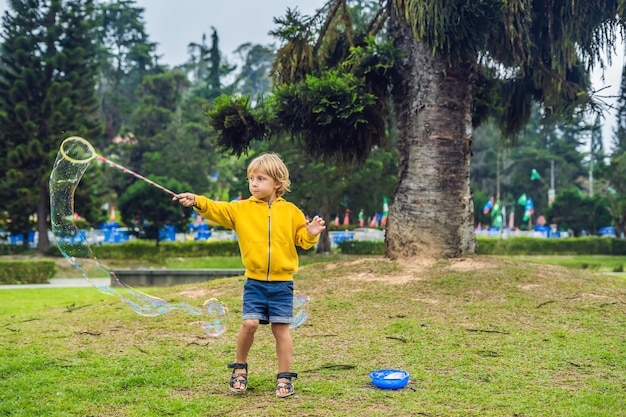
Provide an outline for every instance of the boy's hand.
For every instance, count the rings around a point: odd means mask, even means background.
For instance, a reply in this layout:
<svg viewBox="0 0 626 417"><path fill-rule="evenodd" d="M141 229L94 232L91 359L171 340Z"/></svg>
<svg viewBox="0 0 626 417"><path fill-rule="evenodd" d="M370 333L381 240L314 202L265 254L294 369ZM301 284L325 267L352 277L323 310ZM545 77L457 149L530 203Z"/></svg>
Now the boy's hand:
<svg viewBox="0 0 626 417"><path fill-rule="evenodd" d="M313 236L315 236L319 235L322 231L326 229L325 222L323 218L319 216L316 215L311 221L306 223L306 228L309 234Z"/></svg>
<svg viewBox="0 0 626 417"><path fill-rule="evenodd" d="M183 206L188 207L193 206L195 202L195 194L191 193L182 193L173 197L174 202L175 200L179 201Z"/></svg>

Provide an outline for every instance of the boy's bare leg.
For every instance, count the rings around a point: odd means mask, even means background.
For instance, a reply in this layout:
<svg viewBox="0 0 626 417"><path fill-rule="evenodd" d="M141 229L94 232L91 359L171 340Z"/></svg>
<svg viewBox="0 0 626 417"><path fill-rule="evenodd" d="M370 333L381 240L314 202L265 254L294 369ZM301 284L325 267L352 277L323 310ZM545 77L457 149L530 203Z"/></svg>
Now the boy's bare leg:
<svg viewBox="0 0 626 417"><path fill-rule="evenodd" d="M248 355L254 340L255 333L259 326L259 320L243 320L238 336L237 342L236 359L236 363L247 363L248 359ZM236 375L246 375L246 369L236 369L232 371ZM232 388L239 389L244 389L243 383L235 382Z"/></svg>
<svg viewBox="0 0 626 417"><path fill-rule="evenodd" d="M276 350L278 361L278 373L285 372L290 372L290 368L293 354L293 345L290 333L289 323L272 323L271 325L272 331L276 341ZM281 389L276 392L277 395L286 395L287 389ZM288 382L288 379L282 379L277 382Z"/></svg>

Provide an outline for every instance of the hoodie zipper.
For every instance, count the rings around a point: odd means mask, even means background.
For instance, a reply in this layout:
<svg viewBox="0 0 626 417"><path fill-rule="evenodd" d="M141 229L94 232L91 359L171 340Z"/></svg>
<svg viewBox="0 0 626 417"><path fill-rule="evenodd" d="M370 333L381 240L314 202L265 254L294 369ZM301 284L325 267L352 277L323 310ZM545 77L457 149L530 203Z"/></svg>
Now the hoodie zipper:
<svg viewBox="0 0 626 417"><path fill-rule="evenodd" d="M271 211L272 203L268 203L268 239L267 266L266 281L270 281L270 271L271 249Z"/></svg>

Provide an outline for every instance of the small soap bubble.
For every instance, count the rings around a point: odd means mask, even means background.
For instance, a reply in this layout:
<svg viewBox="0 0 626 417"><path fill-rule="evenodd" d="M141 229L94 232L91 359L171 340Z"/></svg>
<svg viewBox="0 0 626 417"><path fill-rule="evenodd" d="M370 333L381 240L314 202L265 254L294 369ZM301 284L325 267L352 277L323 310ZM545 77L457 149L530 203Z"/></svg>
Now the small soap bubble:
<svg viewBox="0 0 626 417"><path fill-rule="evenodd" d="M208 315L208 319L204 324L204 329L206 334L211 337L217 337L221 335L226 331L229 317L227 305L226 307L221 301L216 298L212 298L204 302L205 311Z"/></svg>
<svg viewBox="0 0 626 417"><path fill-rule="evenodd" d="M310 298L306 295L295 291L293 301L293 321L290 325L290 328L294 328L298 327L304 323L307 319L310 313L310 308L309 304Z"/></svg>

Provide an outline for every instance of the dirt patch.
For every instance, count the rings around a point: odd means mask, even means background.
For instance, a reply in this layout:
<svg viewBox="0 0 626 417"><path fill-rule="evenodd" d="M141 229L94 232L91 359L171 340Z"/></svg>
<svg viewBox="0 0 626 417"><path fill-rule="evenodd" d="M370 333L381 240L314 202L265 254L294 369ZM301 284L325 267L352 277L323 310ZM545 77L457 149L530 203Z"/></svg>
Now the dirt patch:
<svg viewBox="0 0 626 417"><path fill-rule="evenodd" d="M421 297L412 297L411 300L414 301L421 302L426 304L437 305L441 303L441 300L433 298Z"/></svg>
<svg viewBox="0 0 626 417"><path fill-rule="evenodd" d="M338 264L349 269L356 269L356 271L352 271L345 274L344 278L351 281L370 281L383 282L392 285L399 285L423 279L423 272L436 263L429 259L413 259L409 261L394 261L383 258L379 259L361 259L349 262Z"/></svg>
<svg viewBox="0 0 626 417"><path fill-rule="evenodd" d="M224 292L217 289L219 288L187 288L177 293L181 298L188 299L203 299L218 298L224 294Z"/></svg>
<svg viewBox="0 0 626 417"><path fill-rule="evenodd" d="M387 283L393 285L400 285L410 282L422 280L429 270L436 268L441 268L453 271L466 272L484 270L490 270L498 267L488 260L478 259L471 257L443 260L438 260L431 258L421 257L416 258L397 260L391 260L384 258L374 260L370 259L361 259L346 263L338 264L331 264L324 266L330 270L335 269L340 265L344 266L347 265L363 267L364 270L350 273L345 276L346 279L356 281L375 281ZM369 267L373 262L376 262L377 269L385 269L383 274Z"/></svg>
<svg viewBox="0 0 626 417"><path fill-rule="evenodd" d="M521 290L528 291L542 287L542 285L538 284L523 284L518 286Z"/></svg>
<svg viewBox="0 0 626 417"><path fill-rule="evenodd" d="M405 284L409 282L419 280L420 278L414 275L400 274L384 274L362 273L355 274L348 274L345 278L352 281L372 281L383 282L389 284L396 285Z"/></svg>
<svg viewBox="0 0 626 417"><path fill-rule="evenodd" d="M463 272L491 270L498 268L498 264L493 262L493 261L485 258L467 257L462 258L456 258L448 260L449 264L448 269L455 271Z"/></svg>

